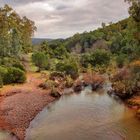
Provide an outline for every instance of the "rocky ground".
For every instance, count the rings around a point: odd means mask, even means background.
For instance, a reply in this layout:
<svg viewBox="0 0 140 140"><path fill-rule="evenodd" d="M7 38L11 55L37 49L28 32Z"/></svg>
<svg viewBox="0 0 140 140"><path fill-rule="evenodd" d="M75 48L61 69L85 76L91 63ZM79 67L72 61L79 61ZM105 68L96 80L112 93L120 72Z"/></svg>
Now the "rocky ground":
<svg viewBox="0 0 140 140"><path fill-rule="evenodd" d="M42 110L46 105L55 100L55 98L51 97L49 93L51 92L48 90L44 90L40 88L38 88L38 85L43 82L44 82L45 78L44 75L42 78L41 74L34 74L30 73L28 74L27 75L27 81L25 84L21 85L15 85L5 86L0 92L0 129L4 129L9 130L15 134L20 140L23 140L25 135L25 131L27 127L28 128L29 125L31 120L38 114L38 112Z"/></svg>

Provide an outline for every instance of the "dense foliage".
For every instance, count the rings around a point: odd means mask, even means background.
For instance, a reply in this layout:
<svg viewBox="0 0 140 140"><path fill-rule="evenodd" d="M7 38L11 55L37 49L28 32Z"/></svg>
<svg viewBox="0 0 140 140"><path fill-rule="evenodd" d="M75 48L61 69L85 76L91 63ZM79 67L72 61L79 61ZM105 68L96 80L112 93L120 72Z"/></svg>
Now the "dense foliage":
<svg viewBox="0 0 140 140"><path fill-rule="evenodd" d="M71 76L73 79L73 76L78 75L78 72L88 71L88 69L94 70L97 72L103 71L104 72L108 70L111 71L111 75L113 75L112 80L114 90L122 97L131 96L139 90L139 81L140 83L139 71L140 71L138 63L140 59L140 0L125 0L130 4L129 11L130 16L128 18L123 20L116 23L110 23L108 24L102 23L102 27L90 32L85 32L81 34L78 33L71 37L64 40L60 39L56 40L52 40L48 42L47 41L42 43L37 50L44 53L44 57L47 56L48 58L47 63L49 63L49 70L54 71L59 71ZM70 60L72 56L74 59ZM43 59L41 63L39 64L43 63Z"/></svg>
<svg viewBox="0 0 140 140"><path fill-rule="evenodd" d="M95 51L91 53L87 53L83 55L82 54L81 61L82 66L83 66L87 68L89 64L90 65L94 67L99 66L104 66L102 65L108 66L110 61L110 56L108 52L103 50L95 50Z"/></svg>
<svg viewBox="0 0 140 140"><path fill-rule="evenodd" d="M127 98L132 96L134 95L138 95L140 90L140 1L138 0L125 0L128 1L130 3L129 14L130 12L130 17L128 21L127 20L127 25L124 31L125 35L122 39L120 37L120 41L123 41L123 46L120 48L119 55L116 59L116 60L118 67L121 67L122 69L117 71L116 74L114 74L112 78L113 88L118 95L123 98Z"/></svg>
<svg viewBox="0 0 140 140"><path fill-rule="evenodd" d="M32 50L32 42L31 38L36 28L33 21L30 20L26 17L20 17L10 6L6 5L5 6L0 8L0 83L1 85L5 84L16 83L21 83L25 82L26 79L25 74L25 69L23 65L20 60L20 58L21 54L26 53L27 53Z"/></svg>
<svg viewBox="0 0 140 140"><path fill-rule="evenodd" d="M31 37L33 34L36 28L33 21L30 20L26 17L21 18L12 8L7 5L3 6L5 7L0 8L0 51L0 56L4 57L7 56L17 56L22 52L29 52L31 48Z"/></svg>
<svg viewBox="0 0 140 140"><path fill-rule="evenodd" d="M0 66L0 84L1 88L4 84L19 83L24 83L26 80L25 72L18 68L12 67L4 67Z"/></svg>
<svg viewBox="0 0 140 140"><path fill-rule="evenodd" d="M56 65L56 70L64 73L67 75L69 75L73 78L75 79L78 75L79 69L78 64L76 60L77 59L69 59L67 60L58 62Z"/></svg>
<svg viewBox="0 0 140 140"><path fill-rule="evenodd" d="M140 14L140 4L139 0L126 0L130 5L129 12L130 16L126 19L123 20L116 23L110 23L108 24L102 23L102 27L90 32L85 32L81 34L78 33L71 37L66 39L61 39L46 41L36 47L33 48L33 52L32 59L33 63L41 70L46 70L63 72L65 75L69 75L73 78L77 77L81 69L88 69L90 65L92 70L93 69L105 67L107 70L107 67L110 67L115 64L117 68L121 68L126 67L130 69L129 65L133 62L140 59ZM21 18L12 8L6 5L2 8L0 8L0 51L0 63L1 67L5 68L12 67L19 69L23 72L25 70L19 59L20 54L29 52L31 49L31 37L36 29L34 22L25 17ZM1 82L3 77L1 73L0 80Z"/></svg>
<svg viewBox="0 0 140 140"><path fill-rule="evenodd" d="M34 53L32 56L32 60L35 65L39 68L39 71L46 68L47 70L48 64L48 59L47 55L44 54L46 53L40 52L36 52L38 53Z"/></svg>

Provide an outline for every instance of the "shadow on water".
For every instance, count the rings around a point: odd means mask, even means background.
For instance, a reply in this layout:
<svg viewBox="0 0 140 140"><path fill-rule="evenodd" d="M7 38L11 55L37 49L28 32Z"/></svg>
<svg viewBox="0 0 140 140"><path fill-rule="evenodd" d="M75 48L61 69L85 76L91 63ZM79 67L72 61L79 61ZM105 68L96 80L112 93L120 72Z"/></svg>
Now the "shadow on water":
<svg viewBox="0 0 140 140"><path fill-rule="evenodd" d="M90 87L88 87L83 91L79 95L74 93L69 95L65 95L61 97L57 102L52 103L36 116L36 117L31 123L26 133L26 140L126 140L140 140L140 122L136 119L134 115L135 115L133 111L127 108L118 98L109 96L106 90L110 87L107 85L102 89L96 92L92 92Z"/></svg>

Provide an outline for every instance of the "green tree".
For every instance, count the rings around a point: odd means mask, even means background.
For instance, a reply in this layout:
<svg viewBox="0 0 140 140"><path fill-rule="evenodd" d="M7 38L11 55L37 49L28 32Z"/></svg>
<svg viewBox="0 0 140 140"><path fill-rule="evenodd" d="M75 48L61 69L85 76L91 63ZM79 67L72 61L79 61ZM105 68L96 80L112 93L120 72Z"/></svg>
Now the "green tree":
<svg viewBox="0 0 140 140"><path fill-rule="evenodd" d="M73 79L77 78L77 77L79 73L79 67L77 61L74 57L70 57L72 58L66 59L64 60L59 62L59 63L56 64L56 71L59 71L65 73L66 75L70 75Z"/></svg>
<svg viewBox="0 0 140 140"><path fill-rule="evenodd" d="M4 57L7 56L14 56L19 54L21 50L24 52L28 52L29 48L30 45L31 47L31 38L34 33L34 32L36 29L34 22L25 17L21 18L10 6L6 5L4 7L0 8L0 51L0 56Z"/></svg>
<svg viewBox="0 0 140 140"><path fill-rule="evenodd" d="M81 59L81 63L84 67L88 67L89 64L95 67L98 66L103 66L103 65L107 66L109 64L110 60L110 56L109 52L108 52L104 50L95 50L94 52L90 53L89 53L82 55Z"/></svg>
<svg viewBox="0 0 140 140"><path fill-rule="evenodd" d="M32 56L32 60L35 65L36 65L39 69L40 72L43 68L44 69L48 67L48 57L44 54L46 53L40 52L36 52L38 53L34 53Z"/></svg>

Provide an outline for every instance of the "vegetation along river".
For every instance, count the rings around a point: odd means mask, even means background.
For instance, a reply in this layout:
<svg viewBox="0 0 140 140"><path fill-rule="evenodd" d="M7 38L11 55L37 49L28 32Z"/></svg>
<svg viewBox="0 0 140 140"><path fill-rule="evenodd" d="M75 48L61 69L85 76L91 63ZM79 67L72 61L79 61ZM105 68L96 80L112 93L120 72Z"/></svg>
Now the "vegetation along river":
<svg viewBox="0 0 140 140"><path fill-rule="evenodd" d="M62 96L61 98L48 106L41 112L40 112L32 122L26 132L26 140L123 140L140 140L140 129L139 120L134 116L134 112L125 106L118 98L109 96L106 91L109 86L110 85L106 85L103 90L96 92L91 91L90 87L88 87L83 91L77 95L76 93Z"/></svg>

